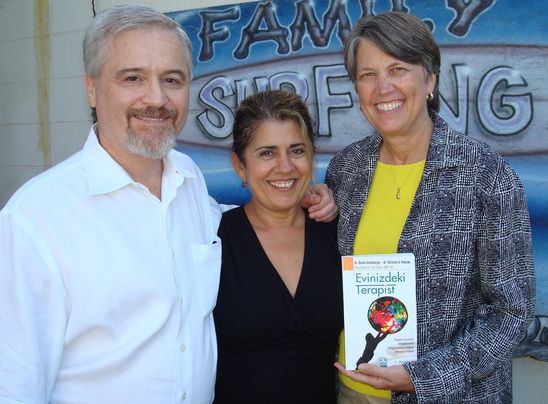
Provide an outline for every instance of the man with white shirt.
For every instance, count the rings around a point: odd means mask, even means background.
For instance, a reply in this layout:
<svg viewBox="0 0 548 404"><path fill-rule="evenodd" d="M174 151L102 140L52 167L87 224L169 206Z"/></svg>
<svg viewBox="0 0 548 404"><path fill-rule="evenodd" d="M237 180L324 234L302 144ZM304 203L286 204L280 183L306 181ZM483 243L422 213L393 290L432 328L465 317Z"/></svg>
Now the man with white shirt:
<svg viewBox="0 0 548 404"><path fill-rule="evenodd" d="M182 401L201 404L212 402L216 363L216 341L212 313L218 288L221 254L220 241L216 235L221 212L217 203L208 197L203 175L190 158L171 149L187 118L191 67L190 44L185 32L169 17L141 6L118 6L99 13L88 28L84 42L87 96L97 118L81 151L25 184L9 201L0 215L0 403L173 403Z"/></svg>

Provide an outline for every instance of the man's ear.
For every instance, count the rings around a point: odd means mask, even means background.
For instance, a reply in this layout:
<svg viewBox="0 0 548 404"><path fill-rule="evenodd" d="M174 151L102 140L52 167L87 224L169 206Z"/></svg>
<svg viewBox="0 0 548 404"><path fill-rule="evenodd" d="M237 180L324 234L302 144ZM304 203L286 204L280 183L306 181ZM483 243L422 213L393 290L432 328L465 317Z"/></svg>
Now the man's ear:
<svg viewBox="0 0 548 404"><path fill-rule="evenodd" d="M91 76L87 75L85 75L85 82L88 100L89 106L92 108L96 108L96 95L95 84L94 80Z"/></svg>
<svg viewBox="0 0 548 404"><path fill-rule="evenodd" d="M244 164L234 152L232 152L231 155L231 161L233 168L237 174L244 182L246 181L245 176L244 168L245 166Z"/></svg>

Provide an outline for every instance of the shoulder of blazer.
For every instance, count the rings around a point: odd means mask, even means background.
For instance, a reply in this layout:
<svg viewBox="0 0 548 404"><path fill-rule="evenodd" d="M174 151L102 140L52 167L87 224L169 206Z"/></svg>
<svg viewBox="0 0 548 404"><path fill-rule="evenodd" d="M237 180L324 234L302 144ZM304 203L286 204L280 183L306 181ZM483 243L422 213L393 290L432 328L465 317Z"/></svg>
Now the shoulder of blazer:
<svg viewBox="0 0 548 404"><path fill-rule="evenodd" d="M355 165L357 161L363 161L372 154L377 154L382 140L381 136L377 134L373 134L350 144L335 154L331 161L330 165L341 167L347 164Z"/></svg>

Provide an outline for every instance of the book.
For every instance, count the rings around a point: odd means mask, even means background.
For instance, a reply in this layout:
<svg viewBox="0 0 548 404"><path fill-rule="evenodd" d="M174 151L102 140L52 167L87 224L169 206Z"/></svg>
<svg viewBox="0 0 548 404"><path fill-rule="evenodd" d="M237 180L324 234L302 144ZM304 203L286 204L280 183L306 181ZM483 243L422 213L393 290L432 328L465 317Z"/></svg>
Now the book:
<svg viewBox="0 0 548 404"><path fill-rule="evenodd" d="M417 337L415 257L409 253L367 255L343 256L342 261L345 344L345 365L347 370L356 369L360 363L369 363L384 367L401 364L405 362L417 360Z"/></svg>

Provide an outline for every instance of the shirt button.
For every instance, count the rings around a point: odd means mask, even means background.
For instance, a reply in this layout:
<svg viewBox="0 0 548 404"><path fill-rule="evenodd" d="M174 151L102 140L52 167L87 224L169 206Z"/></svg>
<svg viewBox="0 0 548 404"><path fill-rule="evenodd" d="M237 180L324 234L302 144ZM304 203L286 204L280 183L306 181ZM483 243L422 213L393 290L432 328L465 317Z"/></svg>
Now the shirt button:
<svg viewBox="0 0 548 404"><path fill-rule="evenodd" d="M180 349L181 352L183 352L187 349L186 348L185 344L181 344Z"/></svg>
<svg viewBox="0 0 548 404"><path fill-rule="evenodd" d="M179 393L179 399L182 401L186 399L186 392L183 392Z"/></svg>

